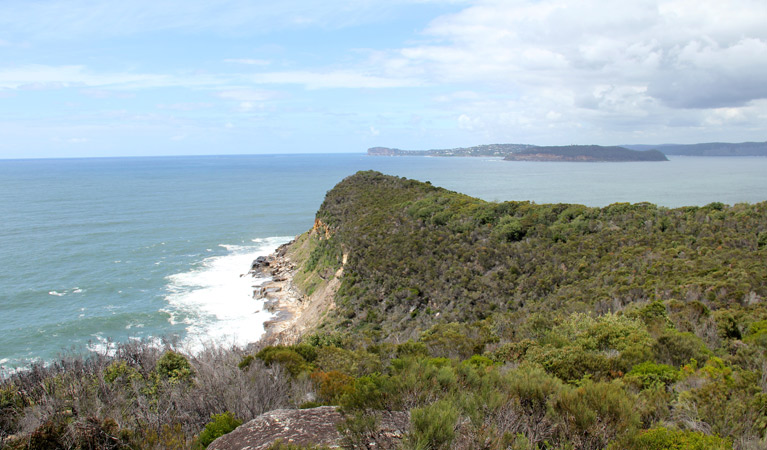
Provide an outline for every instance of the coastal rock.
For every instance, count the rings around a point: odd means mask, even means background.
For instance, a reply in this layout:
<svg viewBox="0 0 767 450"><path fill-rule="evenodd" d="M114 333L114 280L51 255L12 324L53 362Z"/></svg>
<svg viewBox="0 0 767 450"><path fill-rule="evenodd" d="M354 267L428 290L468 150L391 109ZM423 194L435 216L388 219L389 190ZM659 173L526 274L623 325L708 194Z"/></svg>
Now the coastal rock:
<svg viewBox="0 0 767 450"><path fill-rule="evenodd" d="M251 271L262 271L269 267L270 263L269 258L268 258L264 256L258 256L252 263L251 267Z"/></svg>
<svg viewBox="0 0 767 450"><path fill-rule="evenodd" d="M344 420L343 416L335 407L324 406L316 408L293 410L285 409L270 411L239 427L232 432L217 439L207 448L211 450L263 450L279 439L286 443L301 445L322 445L334 448L340 447L343 439L336 426ZM369 435L366 443L368 448L372 448L389 450L395 448L409 427L409 418L407 412L381 412L377 414L378 420L377 430Z"/></svg>

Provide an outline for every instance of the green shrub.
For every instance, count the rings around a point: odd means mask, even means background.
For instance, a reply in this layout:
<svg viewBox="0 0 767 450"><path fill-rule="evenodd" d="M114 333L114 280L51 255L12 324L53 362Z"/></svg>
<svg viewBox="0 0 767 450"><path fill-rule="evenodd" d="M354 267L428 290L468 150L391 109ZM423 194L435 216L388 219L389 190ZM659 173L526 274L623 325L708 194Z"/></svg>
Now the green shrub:
<svg viewBox="0 0 767 450"><path fill-rule="evenodd" d="M120 360L116 360L104 369L104 381L111 384L118 380L122 380L127 382L141 377L138 371L134 368L127 365L126 361Z"/></svg>
<svg viewBox="0 0 767 450"><path fill-rule="evenodd" d="M462 361L461 365L469 365L477 369L490 367L494 365L494 361L487 357L480 355L473 355L472 357L466 360Z"/></svg>
<svg viewBox="0 0 767 450"><path fill-rule="evenodd" d="M191 381L194 373L190 363L184 356L176 352L168 350L164 353L157 362L156 367L156 371L161 377L173 382Z"/></svg>
<svg viewBox="0 0 767 450"><path fill-rule="evenodd" d="M440 450L449 448L455 436L455 428L459 413L458 409L449 400L443 399L435 403L421 408L416 408L411 411L411 421L412 429L410 433L407 437L407 441L411 444L411 448L420 449Z"/></svg>
<svg viewBox="0 0 767 450"><path fill-rule="evenodd" d="M306 343L301 343L290 347L295 351L303 357L308 363L313 363L316 358L318 354L317 349L315 346L310 345Z"/></svg>
<svg viewBox="0 0 767 450"><path fill-rule="evenodd" d="M706 435L700 432L668 429L663 427L659 427L648 430L641 431L623 442L614 444L609 447L609 450L730 450L734 447L729 440L718 437L719 436Z"/></svg>
<svg viewBox="0 0 767 450"><path fill-rule="evenodd" d="M757 345L763 348L767 348L767 320L762 320L754 322L749 326L748 331L743 341L749 343Z"/></svg>
<svg viewBox="0 0 767 450"><path fill-rule="evenodd" d="M414 342L411 340L409 340L396 346L396 356L400 358L408 356L428 356L428 350L426 346L423 342Z"/></svg>
<svg viewBox="0 0 767 450"><path fill-rule="evenodd" d="M327 372L334 371L338 371L351 376L356 375L356 365L357 359L352 351L347 350L333 346L329 346L316 349L316 358L314 364L319 370Z"/></svg>
<svg viewBox="0 0 767 450"><path fill-rule="evenodd" d="M238 368L242 370L248 369L255 359L256 359L254 355L247 355L242 358L238 364Z"/></svg>
<svg viewBox="0 0 767 450"><path fill-rule="evenodd" d="M594 383L587 379L583 381L581 387L563 389L552 403L553 413L561 427L564 438L573 442L578 449L601 449L614 440L628 434L633 433L639 424L639 416L635 406L635 399L623 389L622 383L615 381L608 383L602 382Z"/></svg>
<svg viewBox="0 0 767 450"><path fill-rule="evenodd" d="M435 325L421 335L421 340L426 346L432 356L465 359L476 353L481 353L484 345L480 338L472 336L476 334L467 324L459 323L447 323Z"/></svg>
<svg viewBox="0 0 767 450"><path fill-rule="evenodd" d="M666 330L657 340L652 349L656 360L661 363L671 365L678 367L686 364L693 359L699 362L705 362L711 353L700 338L689 332L681 333L674 330Z"/></svg>
<svg viewBox="0 0 767 450"><path fill-rule="evenodd" d="M520 241L525 236L525 229L520 219L507 216L503 218L493 232L494 235L499 239L510 242Z"/></svg>
<svg viewBox="0 0 767 450"><path fill-rule="evenodd" d="M303 372L307 372L312 370L312 365L307 362L298 352L289 347L277 346L264 348L256 354L256 357L262 360L267 366L275 363L282 365L294 378Z"/></svg>
<svg viewBox="0 0 767 450"><path fill-rule="evenodd" d="M658 364L649 361L634 365L626 377L629 381L637 383L642 388L666 387L679 380L680 375L678 370L671 366L664 364Z"/></svg>
<svg viewBox="0 0 767 450"><path fill-rule="evenodd" d="M206 448L216 439L232 431L242 424L242 421L236 419L231 412L228 411L220 414L213 414L211 417L212 420L206 425L199 435L198 440L202 448Z"/></svg>
<svg viewBox="0 0 767 450"><path fill-rule="evenodd" d="M328 372L318 371L313 372L310 377L317 387L317 393L320 400L325 404L337 405L343 396L353 392L355 381L353 377L338 371L333 370Z"/></svg>
<svg viewBox="0 0 767 450"><path fill-rule="evenodd" d="M757 245L758 249L762 249L767 248L767 231L765 232L760 232L757 237Z"/></svg>
<svg viewBox="0 0 767 450"><path fill-rule="evenodd" d="M350 411L355 410L378 409L384 409L383 400L386 380L384 376L379 374L372 374L355 379L354 388L341 398L341 406L346 410Z"/></svg>

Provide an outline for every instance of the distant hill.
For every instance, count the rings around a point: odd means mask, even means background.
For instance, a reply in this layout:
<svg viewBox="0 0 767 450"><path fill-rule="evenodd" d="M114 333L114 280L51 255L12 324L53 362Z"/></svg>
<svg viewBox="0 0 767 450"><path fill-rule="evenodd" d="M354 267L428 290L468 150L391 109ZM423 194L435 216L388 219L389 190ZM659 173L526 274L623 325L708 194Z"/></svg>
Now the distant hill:
<svg viewBox="0 0 767 450"><path fill-rule="evenodd" d="M490 144L464 148L420 150L402 150L394 148L380 147L369 148L367 154L371 156L419 156L468 157L491 156L500 157L505 156L511 153L520 151L535 147L536 146L525 144Z"/></svg>
<svg viewBox="0 0 767 450"><path fill-rule="evenodd" d="M627 145L623 147L635 150L642 150L657 149L667 155L702 156L767 156L767 142L722 143L706 143L683 145L676 144L648 145Z"/></svg>
<svg viewBox="0 0 767 450"><path fill-rule="evenodd" d="M621 147L606 147L594 145L573 145L571 146L561 146L533 147L507 155L503 160L512 161L564 161L587 162L620 162L643 161L667 161L666 155L657 150L649 150L645 151L633 150Z"/></svg>

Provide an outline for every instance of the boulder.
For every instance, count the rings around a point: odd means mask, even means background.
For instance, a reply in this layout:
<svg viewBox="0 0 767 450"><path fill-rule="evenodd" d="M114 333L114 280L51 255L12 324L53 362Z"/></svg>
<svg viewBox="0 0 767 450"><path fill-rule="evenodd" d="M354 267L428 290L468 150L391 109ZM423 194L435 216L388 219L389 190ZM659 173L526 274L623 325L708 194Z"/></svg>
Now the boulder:
<svg viewBox="0 0 767 450"><path fill-rule="evenodd" d="M270 262L267 257L263 256L259 256L253 261L251 266L251 270L255 270L264 268L270 266Z"/></svg>
<svg viewBox="0 0 767 450"><path fill-rule="evenodd" d="M336 427L344 420L343 415L333 406L324 406L310 409L281 409L268 412L239 427L230 433L215 440L207 449L212 450L265 450L276 441L300 445L319 445L335 448L341 447L343 438ZM378 416L378 430L369 437L368 448L395 449L409 426L409 418L407 412L381 412Z"/></svg>

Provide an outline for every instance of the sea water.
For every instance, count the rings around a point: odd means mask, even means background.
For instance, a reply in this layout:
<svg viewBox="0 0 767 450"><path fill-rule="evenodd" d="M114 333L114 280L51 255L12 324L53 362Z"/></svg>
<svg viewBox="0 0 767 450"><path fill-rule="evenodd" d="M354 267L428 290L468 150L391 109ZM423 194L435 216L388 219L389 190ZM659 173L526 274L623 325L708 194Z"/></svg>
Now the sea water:
<svg viewBox="0 0 767 450"><path fill-rule="evenodd" d="M66 351L108 351L111 342L176 336L192 351L210 343L245 345L263 334L263 322L271 317L259 299L252 298L253 288L267 280L246 276L252 260L309 229L326 192L346 176L369 169L420 180L492 201L529 200L538 203L562 202L601 206L616 202L648 201L665 206L702 205L716 201L728 203L767 201L767 158L708 158L674 157L668 162L607 163L507 162L494 158L371 157L361 154L335 154L27 160L1 160L0 167L0 364L6 372L38 360L49 360Z"/></svg>

